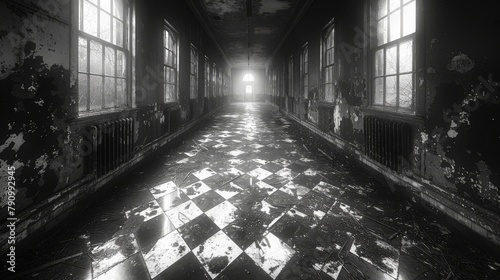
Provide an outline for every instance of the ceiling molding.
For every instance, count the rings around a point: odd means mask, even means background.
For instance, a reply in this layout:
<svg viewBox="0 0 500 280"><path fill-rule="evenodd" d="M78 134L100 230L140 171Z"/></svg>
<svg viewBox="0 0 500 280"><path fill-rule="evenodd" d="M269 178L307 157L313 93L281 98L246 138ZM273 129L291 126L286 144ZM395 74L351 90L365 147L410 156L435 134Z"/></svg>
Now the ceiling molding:
<svg viewBox="0 0 500 280"><path fill-rule="evenodd" d="M289 35L302 19L307 11L308 11L311 5L314 1L315 0L307 0L305 4L302 7L296 17L294 17L294 20L288 22L287 27L285 27L286 32L282 33L284 34L281 39L279 43L275 49L271 57L267 59L265 63L264 63L266 68L268 67L270 62L276 55L284 44L286 40L287 40Z"/></svg>
<svg viewBox="0 0 500 280"><path fill-rule="evenodd" d="M212 30L210 29L211 23L206 20L206 19L200 11L196 4L195 4L193 0L185 0L188 5L193 13L194 13L196 17L200 22L202 26L202 27L211 39L221 54L228 65L229 65L231 69L233 66L229 59L228 59L226 55L216 38Z"/></svg>

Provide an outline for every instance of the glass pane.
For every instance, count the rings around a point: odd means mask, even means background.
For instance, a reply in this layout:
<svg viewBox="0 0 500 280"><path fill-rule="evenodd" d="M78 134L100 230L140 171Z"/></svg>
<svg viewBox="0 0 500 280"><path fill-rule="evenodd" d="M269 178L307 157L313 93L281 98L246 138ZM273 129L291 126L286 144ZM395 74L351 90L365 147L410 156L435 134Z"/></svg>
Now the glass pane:
<svg viewBox="0 0 500 280"><path fill-rule="evenodd" d="M376 51L375 56L375 76L380 76L384 75L384 49L379 49L381 50Z"/></svg>
<svg viewBox="0 0 500 280"><path fill-rule="evenodd" d="M399 78L399 106L405 108L410 108L412 107L413 93L413 75L411 74L407 74L403 75L400 75Z"/></svg>
<svg viewBox="0 0 500 280"><path fill-rule="evenodd" d="M374 98L374 104L379 105L383 105L384 95L384 78L382 77L380 78L376 78L375 81L374 89L375 93Z"/></svg>
<svg viewBox="0 0 500 280"><path fill-rule="evenodd" d="M104 89L105 105L106 108L112 108L116 106L116 99L115 82L115 78L105 77Z"/></svg>
<svg viewBox="0 0 500 280"><path fill-rule="evenodd" d="M397 87L396 86L397 81L396 76L390 76L386 77L386 99L385 101L386 105L392 106L396 106L397 104L397 91L396 93Z"/></svg>
<svg viewBox="0 0 500 280"><path fill-rule="evenodd" d="M113 43L118 46L123 47L123 24L120 20L114 19L113 20Z"/></svg>
<svg viewBox="0 0 500 280"><path fill-rule="evenodd" d="M102 49L104 47L100 44L94 41L90 41L90 73L98 74L102 74Z"/></svg>
<svg viewBox="0 0 500 280"><path fill-rule="evenodd" d="M116 104L118 106L126 106L127 104L127 97L126 80L124 79L117 79L117 85Z"/></svg>
<svg viewBox="0 0 500 280"><path fill-rule="evenodd" d="M379 19L384 16L387 15L387 0L379 0L378 3L378 15L377 19Z"/></svg>
<svg viewBox="0 0 500 280"><path fill-rule="evenodd" d="M385 19L380 20L377 25L377 45L379 46L383 44L387 43L387 18L383 18Z"/></svg>
<svg viewBox="0 0 500 280"><path fill-rule="evenodd" d="M123 20L123 4L122 0L113 0L113 15L122 20Z"/></svg>
<svg viewBox="0 0 500 280"><path fill-rule="evenodd" d="M98 4L97 0L86 0L96 5L98 5Z"/></svg>
<svg viewBox="0 0 500 280"><path fill-rule="evenodd" d="M79 37L78 59L78 71L83 72L87 72L87 40L84 38Z"/></svg>
<svg viewBox="0 0 500 280"><path fill-rule="evenodd" d="M400 7L400 4L401 0L390 0L390 6L389 4L390 12L391 12Z"/></svg>
<svg viewBox="0 0 500 280"><path fill-rule="evenodd" d="M413 68L413 42L414 41L410 40L400 44L399 67L399 73L410 72L412 72Z"/></svg>
<svg viewBox="0 0 500 280"><path fill-rule="evenodd" d="M111 0L100 0L100 7L104 10L108 12L111 12Z"/></svg>
<svg viewBox="0 0 500 280"><path fill-rule="evenodd" d="M109 47L105 47L105 59L104 63L105 71L105 75L114 76L115 76L115 60L116 62L115 55L115 51L114 49Z"/></svg>
<svg viewBox="0 0 500 280"><path fill-rule="evenodd" d="M78 77L78 87L79 85L78 91L79 95L78 106L80 112L82 112L87 111L88 95L88 75L86 74L79 74Z"/></svg>
<svg viewBox="0 0 500 280"><path fill-rule="evenodd" d="M102 109L102 96L103 84L103 80L101 76L97 76L91 75L90 78L90 110L98 110Z"/></svg>
<svg viewBox="0 0 500 280"><path fill-rule="evenodd" d="M329 49L333 47L334 45L334 29L332 29L329 34L327 40L327 48Z"/></svg>
<svg viewBox="0 0 500 280"><path fill-rule="evenodd" d="M386 75L396 74L397 70L397 47L396 45L394 46L386 49Z"/></svg>
<svg viewBox="0 0 500 280"><path fill-rule="evenodd" d="M334 63L334 51L335 50L331 49L327 51L327 63L325 64L330 65Z"/></svg>
<svg viewBox="0 0 500 280"><path fill-rule="evenodd" d="M83 31L89 34L96 36L98 35L98 8L94 6L86 1L84 1L83 14Z"/></svg>
<svg viewBox="0 0 500 280"><path fill-rule="evenodd" d="M416 5L414 0L413 2L407 5L403 8L403 36L405 36L414 33L416 30Z"/></svg>
<svg viewBox="0 0 500 280"><path fill-rule="evenodd" d="M121 51L117 50L117 57L116 62L117 66L116 73L117 77L126 77L126 58L125 54Z"/></svg>
<svg viewBox="0 0 500 280"><path fill-rule="evenodd" d="M401 37L401 14L400 9L389 16L390 20L389 25L390 29L389 36L389 41L392 41L397 39Z"/></svg>
<svg viewBox="0 0 500 280"><path fill-rule="evenodd" d="M403 4L405 4L413 0L403 0Z"/></svg>
<svg viewBox="0 0 500 280"><path fill-rule="evenodd" d="M325 87L325 100L329 102L333 102L333 85L331 84L327 84Z"/></svg>
<svg viewBox="0 0 500 280"><path fill-rule="evenodd" d="M101 11L100 16L100 38L106 41L111 42L111 16L107 13L103 11Z"/></svg>

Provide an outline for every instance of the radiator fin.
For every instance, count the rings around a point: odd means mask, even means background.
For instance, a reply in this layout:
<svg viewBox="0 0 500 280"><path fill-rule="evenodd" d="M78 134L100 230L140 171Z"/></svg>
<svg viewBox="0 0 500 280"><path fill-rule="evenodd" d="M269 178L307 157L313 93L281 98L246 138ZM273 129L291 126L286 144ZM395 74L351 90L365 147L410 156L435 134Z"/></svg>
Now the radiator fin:
<svg viewBox="0 0 500 280"><path fill-rule="evenodd" d="M411 126L409 124L398 121L385 119L373 116L366 116L364 119L364 141L365 155L395 171L400 172L405 168L410 167L410 155L412 148L413 139Z"/></svg>

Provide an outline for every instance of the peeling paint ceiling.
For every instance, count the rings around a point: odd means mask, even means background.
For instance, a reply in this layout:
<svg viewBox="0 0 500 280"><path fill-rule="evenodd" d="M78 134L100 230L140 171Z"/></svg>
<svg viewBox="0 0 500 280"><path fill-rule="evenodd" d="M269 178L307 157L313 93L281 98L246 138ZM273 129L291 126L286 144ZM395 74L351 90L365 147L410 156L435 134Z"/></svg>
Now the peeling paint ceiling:
<svg viewBox="0 0 500 280"><path fill-rule="evenodd" d="M251 67L265 67L267 62L271 57L292 24L299 17L302 9L306 9L312 1L288 0L251 0L251 17L247 16L247 2L243 0L186 0L199 18L200 22L208 28L220 46L222 51L234 68Z"/></svg>

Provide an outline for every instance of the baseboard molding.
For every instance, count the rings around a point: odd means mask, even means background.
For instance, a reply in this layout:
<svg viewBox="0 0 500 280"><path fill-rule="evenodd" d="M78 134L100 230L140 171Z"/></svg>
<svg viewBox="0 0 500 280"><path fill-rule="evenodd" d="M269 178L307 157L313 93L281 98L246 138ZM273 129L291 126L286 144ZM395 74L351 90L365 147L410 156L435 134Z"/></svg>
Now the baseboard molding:
<svg viewBox="0 0 500 280"><path fill-rule="evenodd" d="M87 198L112 180L128 171L157 150L176 139L219 111L225 105L201 116L196 121L192 121L181 127L181 129L172 134L161 137L149 143L143 148L135 152L133 158L107 174L97 179L91 174L86 176L50 197L22 211L15 222L16 226L16 246L22 241L33 235L34 233L41 234L45 232L58 223L66 218L79 202ZM0 237L1 243L0 251L5 253L11 245L7 242L10 232L7 227L3 227Z"/></svg>
<svg viewBox="0 0 500 280"><path fill-rule="evenodd" d="M332 144L338 149L356 158L360 163L381 175L393 183L405 188L423 201L454 221L477 234L500 249L500 216L482 207L471 201L458 196L422 178L411 178L395 172L368 157L361 151L351 144L334 135L325 133L321 131L314 125L300 119L296 116L279 108L281 113ZM274 103L272 106L277 107Z"/></svg>

